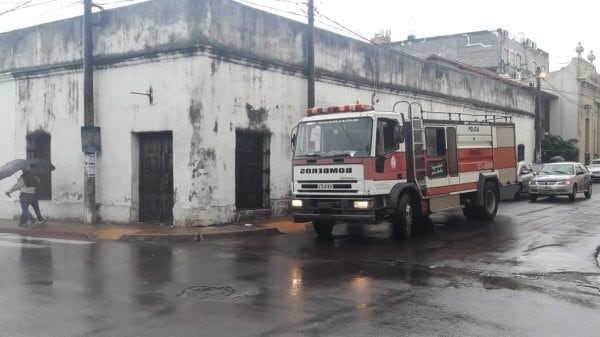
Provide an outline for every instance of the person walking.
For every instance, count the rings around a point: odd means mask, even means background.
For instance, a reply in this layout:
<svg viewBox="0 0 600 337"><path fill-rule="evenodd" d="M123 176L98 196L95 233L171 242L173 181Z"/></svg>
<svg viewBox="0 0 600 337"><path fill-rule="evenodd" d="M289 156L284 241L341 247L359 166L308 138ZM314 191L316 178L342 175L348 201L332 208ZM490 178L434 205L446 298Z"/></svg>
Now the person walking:
<svg viewBox="0 0 600 337"><path fill-rule="evenodd" d="M18 179L16 184L4 193L10 198L12 193L18 190L20 191L19 201L22 211L19 222L19 226L23 227L27 225L28 221L32 221L30 228L32 228L36 226L47 222L46 218L42 217L38 202L37 191L37 186L39 185L40 179L33 173L34 165L28 165L23 171L22 175ZM34 218L29 211L30 204L32 206L37 218L37 222L33 222Z"/></svg>

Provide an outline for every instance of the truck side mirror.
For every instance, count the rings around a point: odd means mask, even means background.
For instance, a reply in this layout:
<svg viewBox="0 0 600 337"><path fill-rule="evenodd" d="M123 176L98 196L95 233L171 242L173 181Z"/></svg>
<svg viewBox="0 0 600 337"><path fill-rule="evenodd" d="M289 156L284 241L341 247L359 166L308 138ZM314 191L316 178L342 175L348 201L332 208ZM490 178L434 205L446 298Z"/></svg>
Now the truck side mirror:
<svg viewBox="0 0 600 337"><path fill-rule="evenodd" d="M291 147L293 153L295 150L297 137L297 126L291 130Z"/></svg>

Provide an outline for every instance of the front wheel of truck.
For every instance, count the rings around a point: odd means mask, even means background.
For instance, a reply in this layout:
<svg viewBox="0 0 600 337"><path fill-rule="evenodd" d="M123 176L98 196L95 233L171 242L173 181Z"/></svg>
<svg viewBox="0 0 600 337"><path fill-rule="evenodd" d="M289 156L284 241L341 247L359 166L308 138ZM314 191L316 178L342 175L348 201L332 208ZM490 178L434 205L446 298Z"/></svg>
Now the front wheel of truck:
<svg viewBox="0 0 600 337"><path fill-rule="evenodd" d="M420 223L420 219L419 208L416 200L411 193L405 193L401 195L393 215L392 224L393 234L395 239L407 239L411 237L413 233Z"/></svg>
<svg viewBox="0 0 600 337"><path fill-rule="evenodd" d="M334 226L334 222L332 221L316 220L318 221L313 221L313 228L316 234L321 238L331 238L332 236L332 231Z"/></svg>

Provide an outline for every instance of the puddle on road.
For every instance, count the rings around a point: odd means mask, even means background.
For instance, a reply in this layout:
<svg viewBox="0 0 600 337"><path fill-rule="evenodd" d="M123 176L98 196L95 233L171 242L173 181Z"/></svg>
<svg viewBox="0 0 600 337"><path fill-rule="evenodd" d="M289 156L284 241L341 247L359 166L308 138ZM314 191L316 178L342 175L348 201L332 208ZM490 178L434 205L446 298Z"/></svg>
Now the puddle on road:
<svg viewBox="0 0 600 337"><path fill-rule="evenodd" d="M194 298L203 301L222 301L230 299L235 293L235 289L231 287L227 286L220 287L212 286L193 286L185 289L179 294L176 296L183 298Z"/></svg>

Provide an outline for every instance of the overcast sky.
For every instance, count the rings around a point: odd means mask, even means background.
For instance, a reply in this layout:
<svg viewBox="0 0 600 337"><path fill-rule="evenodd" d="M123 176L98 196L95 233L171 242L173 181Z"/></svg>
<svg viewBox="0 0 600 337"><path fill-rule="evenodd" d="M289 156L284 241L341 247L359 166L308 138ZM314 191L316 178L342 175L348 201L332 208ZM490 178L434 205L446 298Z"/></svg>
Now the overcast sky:
<svg viewBox="0 0 600 337"><path fill-rule="evenodd" d="M600 2L593 0L552 1L524 0L509 0L497 1L475 0L418 0L412 1L390 0L371 0L367 1L347 0L315 0L317 26L330 30L347 30L343 33L359 39L370 38L376 33L383 30L391 30L392 41L404 40L409 35L413 34L418 38L502 28L509 31L515 38L527 38L536 42L539 48L549 53L551 71L557 70L566 65L576 55L575 49L580 40L585 49L583 56L587 58L590 50L596 50L600 55L600 37L597 33L600 29L595 26L600 10ZM80 15L83 9L82 0L0 0L0 32L16 29L62 18ZM300 21L306 22L306 0L237 0L243 3ZM150 0L94 0L94 3L109 8Z"/></svg>

